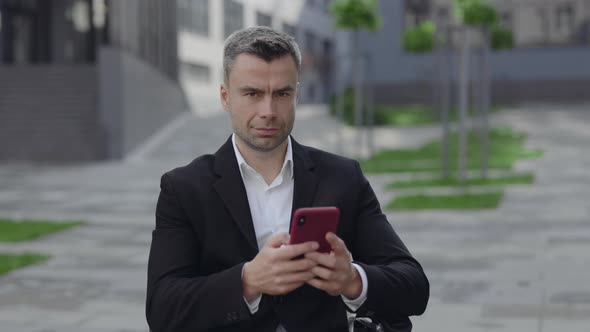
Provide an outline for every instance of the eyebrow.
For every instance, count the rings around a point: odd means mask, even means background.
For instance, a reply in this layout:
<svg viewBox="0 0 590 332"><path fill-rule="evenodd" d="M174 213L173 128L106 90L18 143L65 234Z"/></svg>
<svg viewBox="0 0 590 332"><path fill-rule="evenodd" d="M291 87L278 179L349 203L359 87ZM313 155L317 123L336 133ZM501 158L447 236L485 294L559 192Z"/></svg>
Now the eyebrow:
<svg viewBox="0 0 590 332"><path fill-rule="evenodd" d="M286 86L282 88L276 90L276 92L290 92L294 91L294 88L292 86L288 85L289 86Z"/></svg>
<svg viewBox="0 0 590 332"><path fill-rule="evenodd" d="M265 92L263 91L265 90L250 86L243 86L239 88L240 93L241 92ZM290 85L288 85L281 88L275 90L274 92L289 92L294 91L294 88Z"/></svg>

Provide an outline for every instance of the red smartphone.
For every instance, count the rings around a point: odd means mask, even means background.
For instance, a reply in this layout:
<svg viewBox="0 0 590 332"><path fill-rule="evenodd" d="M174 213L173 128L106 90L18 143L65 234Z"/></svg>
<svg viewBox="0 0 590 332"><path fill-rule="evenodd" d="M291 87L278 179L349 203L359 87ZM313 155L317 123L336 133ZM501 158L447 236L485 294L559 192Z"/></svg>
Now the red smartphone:
<svg viewBox="0 0 590 332"><path fill-rule="evenodd" d="M336 233L340 212L337 207L313 207L311 208L300 208L295 211L292 219L290 231L290 244L296 244L311 241L315 241L319 243L319 247L318 251L324 253L328 253L332 250L330 244L326 241L325 236L327 232L331 232Z"/></svg>

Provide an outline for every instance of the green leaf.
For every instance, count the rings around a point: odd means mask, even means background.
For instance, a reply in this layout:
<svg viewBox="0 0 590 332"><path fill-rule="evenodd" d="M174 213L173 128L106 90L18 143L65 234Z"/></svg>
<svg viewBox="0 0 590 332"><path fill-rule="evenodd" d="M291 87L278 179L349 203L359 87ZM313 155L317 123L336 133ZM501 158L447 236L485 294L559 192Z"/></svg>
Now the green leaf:
<svg viewBox="0 0 590 332"><path fill-rule="evenodd" d="M405 31L403 39L403 46L404 50L414 53L427 53L433 51L435 24L431 21L426 21L418 25Z"/></svg>
<svg viewBox="0 0 590 332"><path fill-rule="evenodd" d="M336 0L331 3L329 10L335 20L335 23L338 28L354 30L365 29L372 31L378 30L382 24L382 18L377 14L378 8L378 0Z"/></svg>
<svg viewBox="0 0 590 332"><path fill-rule="evenodd" d="M494 26L491 31L492 47L494 49L509 49L514 47L513 33L509 30L505 28L498 26Z"/></svg>
<svg viewBox="0 0 590 332"><path fill-rule="evenodd" d="M486 26L490 27L497 23L498 19L498 15L496 9L491 5L489 3L478 0L455 0L455 14L461 23L468 25L473 25Z"/></svg>

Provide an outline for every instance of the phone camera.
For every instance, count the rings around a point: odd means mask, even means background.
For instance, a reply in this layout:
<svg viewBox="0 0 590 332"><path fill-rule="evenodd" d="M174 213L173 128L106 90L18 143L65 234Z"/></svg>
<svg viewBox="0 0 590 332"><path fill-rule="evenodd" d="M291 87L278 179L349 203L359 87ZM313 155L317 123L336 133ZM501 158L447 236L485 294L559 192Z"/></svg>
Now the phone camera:
<svg viewBox="0 0 590 332"><path fill-rule="evenodd" d="M300 216L298 220L298 225L303 225L305 222L305 216Z"/></svg>

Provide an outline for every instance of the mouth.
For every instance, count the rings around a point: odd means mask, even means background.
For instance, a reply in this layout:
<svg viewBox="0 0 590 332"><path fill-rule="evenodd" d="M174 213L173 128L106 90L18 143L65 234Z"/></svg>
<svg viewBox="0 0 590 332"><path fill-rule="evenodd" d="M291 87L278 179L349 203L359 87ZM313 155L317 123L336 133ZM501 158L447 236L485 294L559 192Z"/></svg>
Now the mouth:
<svg viewBox="0 0 590 332"><path fill-rule="evenodd" d="M278 130L278 128L269 128L262 127L258 128L255 128L255 131L260 134L264 136L267 136L275 134Z"/></svg>

